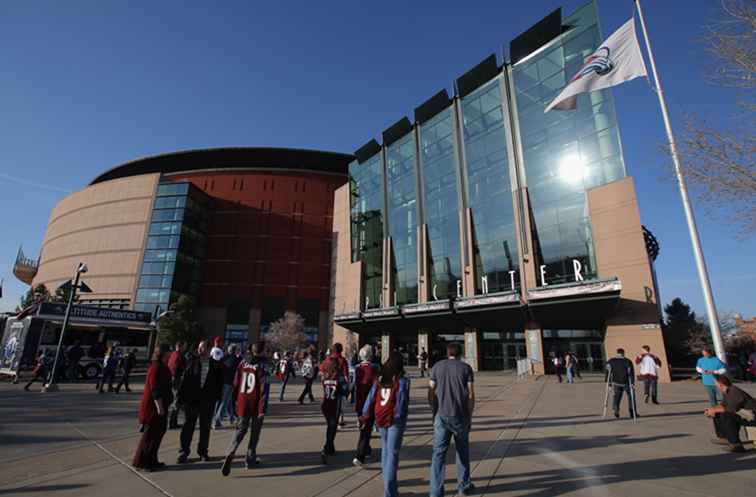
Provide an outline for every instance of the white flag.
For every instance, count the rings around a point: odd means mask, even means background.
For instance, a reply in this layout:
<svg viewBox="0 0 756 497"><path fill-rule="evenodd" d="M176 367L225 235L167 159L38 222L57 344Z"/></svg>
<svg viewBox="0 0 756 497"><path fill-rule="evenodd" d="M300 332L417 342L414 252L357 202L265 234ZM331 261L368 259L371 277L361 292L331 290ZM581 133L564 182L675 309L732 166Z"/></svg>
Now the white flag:
<svg viewBox="0 0 756 497"><path fill-rule="evenodd" d="M635 19L631 18L608 38L594 53L587 58L583 66L562 91L546 108L544 114L553 108L561 110L570 110L575 108L576 95L583 93L608 88L647 74L645 65L635 33Z"/></svg>

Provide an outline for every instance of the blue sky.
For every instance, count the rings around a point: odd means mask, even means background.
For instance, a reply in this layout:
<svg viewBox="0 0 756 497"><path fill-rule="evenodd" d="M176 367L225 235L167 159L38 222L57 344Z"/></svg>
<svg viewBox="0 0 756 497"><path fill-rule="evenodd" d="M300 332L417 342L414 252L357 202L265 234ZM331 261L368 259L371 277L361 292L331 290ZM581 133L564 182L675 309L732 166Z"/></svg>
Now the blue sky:
<svg viewBox="0 0 756 497"><path fill-rule="evenodd" d="M1 2L0 12L0 275L6 279L0 311L13 309L25 288L10 272L19 244L32 257L38 254L51 208L68 192L80 189L101 171L137 157L182 149L219 146L280 146L352 152L443 87L450 89L453 80L559 5L567 15L584 0L485 1L471 2L432 1L226 2L80 1ZM664 180L663 128L656 97L642 79L614 90L627 168L636 181L643 221L658 237L662 246L657 268L664 303L679 295L703 315L704 307L676 184ZM645 1L644 6L674 124L680 129L685 112L706 116L712 124L727 124L737 96L703 83L706 57L699 42L705 25L717 11L718 2L706 0ZM737 241L733 228L696 210L718 308L738 311L747 316L756 314L754 299L756 240ZM632 1L602 0L598 5L605 37L632 15Z"/></svg>

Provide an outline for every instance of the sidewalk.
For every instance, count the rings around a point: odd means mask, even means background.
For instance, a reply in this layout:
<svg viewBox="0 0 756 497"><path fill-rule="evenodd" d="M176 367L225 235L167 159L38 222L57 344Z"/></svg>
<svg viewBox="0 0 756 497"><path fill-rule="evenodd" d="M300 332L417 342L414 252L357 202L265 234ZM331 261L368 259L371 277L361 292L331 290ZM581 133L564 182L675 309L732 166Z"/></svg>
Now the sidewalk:
<svg viewBox="0 0 756 497"><path fill-rule="evenodd" d="M326 467L320 464L319 453L325 433L319 404L297 405L300 384L289 384L285 403L277 403L278 384L273 385L272 399L259 450L264 465L248 472L239 457L229 477L223 479L218 468L233 431L225 429L211 433L210 453L218 460L208 463L195 462L178 467L175 463L179 432L169 431L163 443L160 458L169 465L165 471L145 475L133 473L122 461L129 464L138 439L135 416L140 394L97 395L91 385L65 385L59 394L22 393L20 385L1 384L0 389L0 454L4 462L0 470L0 495L47 496L122 496L126 497L240 495L323 497L375 497L383 494L380 470L376 462L363 471L350 465L358 432L353 414L347 417L349 424L336 438L337 454ZM511 374L480 373L476 378L478 402L471 438L473 477L479 495L502 496L608 495L695 496L751 494L756 483L756 452L738 455L723 453L720 447L710 444L711 422L700 414L706 406L705 395L700 384L684 382L661 386L661 406L641 404L639 421L601 419L604 385L600 377L589 377L573 385L559 384L552 378L516 382ZM410 420L401 454L399 481L402 496L427 496L432 431L430 424L431 414L424 402L426 379L413 378ZM447 471L447 495L454 495L455 473L451 449ZM374 438L374 460L379 460L379 440Z"/></svg>

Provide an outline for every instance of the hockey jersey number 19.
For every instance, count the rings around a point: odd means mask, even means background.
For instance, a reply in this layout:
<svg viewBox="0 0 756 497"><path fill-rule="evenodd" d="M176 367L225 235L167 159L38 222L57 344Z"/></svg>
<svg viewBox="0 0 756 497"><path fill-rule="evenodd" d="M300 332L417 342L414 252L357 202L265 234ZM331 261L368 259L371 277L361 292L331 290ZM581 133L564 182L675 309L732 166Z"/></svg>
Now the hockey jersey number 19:
<svg viewBox="0 0 756 497"><path fill-rule="evenodd" d="M260 416L264 415L265 405L265 377L264 364L257 362L253 364L244 359L238 367L234 385L237 393L237 403L236 410L238 416Z"/></svg>

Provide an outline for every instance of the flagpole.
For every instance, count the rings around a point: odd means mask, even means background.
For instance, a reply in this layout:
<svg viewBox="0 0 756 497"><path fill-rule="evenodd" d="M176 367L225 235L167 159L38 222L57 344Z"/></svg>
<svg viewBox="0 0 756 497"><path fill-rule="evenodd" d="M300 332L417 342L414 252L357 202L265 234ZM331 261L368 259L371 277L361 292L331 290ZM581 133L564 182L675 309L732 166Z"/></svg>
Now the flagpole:
<svg viewBox="0 0 756 497"><path fill-rule="evenodd" d="M693 212L691 206L679 156L670 121L662 87L657 71L655 61L642 10L639 0L634 0L637 10L647 49L667 136L685 214L692 245L700 283L703 293L713 342L716 354L725 363L726 357L710 283Z"/></svg>

